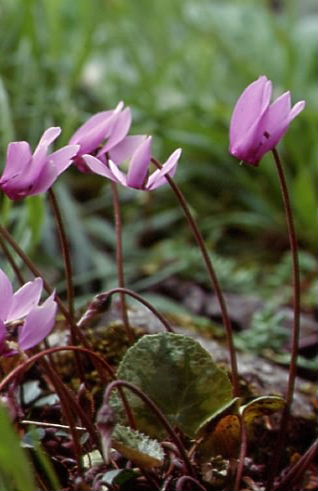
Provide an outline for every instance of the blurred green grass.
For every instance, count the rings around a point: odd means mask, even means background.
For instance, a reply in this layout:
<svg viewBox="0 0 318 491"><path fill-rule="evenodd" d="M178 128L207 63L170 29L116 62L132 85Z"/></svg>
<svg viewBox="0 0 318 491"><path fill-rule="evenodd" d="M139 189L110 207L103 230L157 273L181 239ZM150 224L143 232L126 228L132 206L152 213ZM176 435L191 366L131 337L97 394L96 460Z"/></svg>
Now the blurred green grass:
<svg viewBox="0 0 318 491"><path fill-rule="evenodd" d="M164 0L156 1L100 0L3 0L1 5L0 32L2 51L0 59L0 155L3 162L8 141L26 139L34 145L45 128L52 124L64 127L60 144L66 143L74 130L94 112L114 107L120 99L132 107L134 118L133 133L146 132L154 135L156 154L162 160L178 145L185 150L176 176L199 219L210 248L221 255L236 259L241 265L256 259L277 261L288 248L279 187L270 156L266 157L258 169L241 166L228 154L228 127L234 103L247 84L263 73L273 80L276 95L290 89L294 100L307 99L306 109L292 125L280 147L286 166L301 247L310 253L316 246L317 234L315 216L317 199L315 183L317 152L315 141L317 102L315 96L315 44L317 29L317 12L311 0L280 2L281 8L275 9L270 1L234 0ZM112 225L110 186L94 176L82 176L74 170L64 175L58 187L72 244L78 286L98 278L104 288L115 282L113 255L115 240ZM189 245L191 240L169 189L161 189L149 197L133 191L122 190L124 208L126 269L130 284L146 271L142 264L145 254L177 231ZM39 257L37 244L42 237L42 261L48 269L60 268L59 260L50 266L56 247L51 218L38 220L47 207L44 198L11 206L3 199L2 212L22 244ZM170 255L162 261L168 265L167 275L179 271L178 261L172 261Z"/></svg>

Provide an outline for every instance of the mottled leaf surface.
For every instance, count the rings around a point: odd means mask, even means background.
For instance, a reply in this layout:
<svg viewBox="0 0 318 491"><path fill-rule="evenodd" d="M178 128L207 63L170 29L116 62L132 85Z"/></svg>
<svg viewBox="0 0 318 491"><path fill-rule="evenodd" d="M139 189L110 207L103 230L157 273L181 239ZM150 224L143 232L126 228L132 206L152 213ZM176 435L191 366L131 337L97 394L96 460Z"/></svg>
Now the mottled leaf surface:
<svg viewBox="0 0 318 491"><path fill-rule="evenodd" d="M232 400L232 388L229 378L225 372L215 364L210 354L194 339L182 335L169 333L162 333L143 337L133 346L128 350L118 368L117 377L133 383L143 390L160 408L173 426L178 427L190 436L194 436L199 427ZM129 390L125 389L128 401L132 408L136 418L138 429L152 436L164 435L162 427L157 418L141 400ZM121 401L117 394L113 393L110 403L114 409L120 421L126 423L125 414L123 410Z"/></svg>
<svg viewBox="0 0 318 491"><path fill-rule="evenodd" d="M117 449L120 453L133 462L143 468L149 468L158 467L163 465L164 453L162 448L157 440L151 439L146 435L130 428L120 425L116 425L112 438L112 446Z"/></svg>

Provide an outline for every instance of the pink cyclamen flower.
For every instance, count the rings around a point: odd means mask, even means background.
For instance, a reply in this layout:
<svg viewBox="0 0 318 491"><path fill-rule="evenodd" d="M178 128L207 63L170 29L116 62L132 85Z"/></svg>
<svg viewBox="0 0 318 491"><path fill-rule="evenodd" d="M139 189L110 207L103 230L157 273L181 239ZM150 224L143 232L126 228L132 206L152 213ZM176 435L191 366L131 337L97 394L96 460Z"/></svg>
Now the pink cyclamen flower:
<svg viewBox="0 0 318 491"><path fill-rule="evenodd" d="M37 278L25 284L14 293L12 285L6 274L0 268L0 355L8 356L16 353L20 350L24 351L33 347L42 341L49 333L54 325L57 307L54 297L54 293L47 298L42 305L39 305L40 298L43 288L43 282L41 278ZM13 337L13 331L17 328L17 334L16 341L11 341Z"/></svg>
<svg viewBox="0 0 318 491"><path fill-rule="evenodd" d="M111 151L109 160L102 160L90 155L86 155L84 159L87 166L91 171L121 184L126 187L145 190L152 190L164 185L167 181L165 175L174 176L181 153L181 149L175 150L161 168L156 170L149 176L149 168L151 164L152 154L152 136L137 135L135 136L128 136L115 148ZM128 171L126 175L120 168L125 161L128 161Z"/></svg>
<svg viewBox="0 0 318 491"><path fill-rule="evenodd" d="M73 162L81 171L86 172L87 170L84 157L88 154L93 154L98 158L108 153L124 140L131 126L131 111L129 107L124 108L124 103L120 102L114 110L110 110L97 113L86 121L73 135L69 142L71 144L78 144L80 147L76 157Z"/></svg>
<svg viewBox="0 0 318 491"><path fill-rule="evenodd" d="M61 128L57 127L51 127L44 132L33 154L29 144L24 141L13 142L8 145L6 164L0 182L0 188L13 200L21 199L27 196L36 195L47 191L53 184L60 174L70 166L73 158L79 149L79 145L69 145L49 154L48 149L49 145L58 137L61 132Z"/></svg>
<svg viewBox="0 0 318 491"><path fill-rule="evenodd" d="M300 101L291 108L291 95L289 91L284 93L271 104L270 103L272 92L272 82L265 76L260 76L257 80L252 83L245 89L235 105L231 120L230 129L230 145L229 150L232 155L245 162L252 165L257 166L264 154L271 150L276 146L286 133L291 122L305 107L305 101Z"/></svg>

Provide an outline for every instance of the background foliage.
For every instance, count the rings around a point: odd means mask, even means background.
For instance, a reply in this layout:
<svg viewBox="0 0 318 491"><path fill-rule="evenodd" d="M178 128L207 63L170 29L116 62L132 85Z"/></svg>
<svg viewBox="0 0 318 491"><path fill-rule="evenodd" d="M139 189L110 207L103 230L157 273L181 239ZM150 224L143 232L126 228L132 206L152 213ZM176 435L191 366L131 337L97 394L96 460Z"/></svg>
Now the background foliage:
<svg viewBox="0 0 318 491"><path fill-rule="evenodd" d="M294 102L306 98L307 108L294 123L280 147L286 164L300 242L307 260L317 242L314 213L316 203L315 174L316 148L314 144L316 116L315 81L315 43L318 16L313 2L291 0L283 2L231 0L163 0L159 2L116 0L67 1L57 0L3 0L1 5L0 36L2 51L0 60L0 155L3 162L8 141L26 139L34 145L45 128L51 124L63 126L61 144L66 143L75 129L94 112L114 107L120 99L132 107L134 118L133 133L144 132L155 136L156 155L162 160L178 145L185 150L176 176L197 215L211 250L219 257L219 274L227 279L229 289L235 290L238 276L249 289L255 282L255 264L277 262L288 247L279 189L271 156L266 157L259 168L241 167L228 153L228 128L233 105L244 87L262 73L274 81L276 95L290 88ZM176 273L185 275L196 270L197 254L169 188L163 188L149 195L127 190L120 190L124 206L126 270L129 285L142 290ZM77 284L83 300L91 291L109 287L116 282L113 254L115 243L110 189L106 181L71 170L60 179L57 190L64 211L73 250ZM31 198L13 207L2 197L1 219L11 225L21 244L32 252L54 278L60 279L53 225L46 213L47 205L43 197Z"/></svg>

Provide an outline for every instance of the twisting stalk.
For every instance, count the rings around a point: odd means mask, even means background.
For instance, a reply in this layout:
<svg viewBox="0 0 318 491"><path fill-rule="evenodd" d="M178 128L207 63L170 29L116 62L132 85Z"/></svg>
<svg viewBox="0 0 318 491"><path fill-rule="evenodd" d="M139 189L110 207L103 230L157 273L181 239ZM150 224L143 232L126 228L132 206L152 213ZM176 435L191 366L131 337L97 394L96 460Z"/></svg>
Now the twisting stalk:
<svg viewBox="0 0 318 491"><path fill-rule="evenodd" d="M0 392L16 378L20 376L36 362L51 354L63 351L73 351L74 353L79 352L88 355L95 363L96 368L99 365L110 375L112 379L116 380L116 376L112 368L105 359L93 351L89 349L77 346L59 346L46 349L31 356L22 363L16 367L6 376L0 381ZM134 417L123 392L119 387L118 389L120 393L130 426L135 429L136 425ZM107 382L102 370L99 370L99 375L101 375L101 381Z"/></svg>
<svg viewBox="0 0 318 491"><path fill-rule="evenodd" d="M286 434L290 417L291 404L293 400L297 370L297 362L299 346L300 328L300 276L298 254L298 246L291 205L285 174L284 169L278 152L275 147L272 152L278 174L284 207L289 241L292 259L292 275L293 297L293 324L291 346L291 358L289 368L289 373L287 390L286 395L286 404L283 411L279 432L278 443L275 449L270 470L266 489L271 491L274 477L279 467L286 438Z"/></svg>
<svg viewBox="0 0 318 491"><path fill-rule="evenodd" d="M233 392L236 397L240 395L239 380L236 355L233 338L232 324L228 314L225 299L211 260L202 235L194 218L193 217L187 202L182 192L172 178L167 174L165 176L170 186L174 192L181 206L201 252L214 291L216 295L220 306L223 322L226 332L227 342L230 358L232 382L233 384ZM160 169L162 168L162 164L156 159L152 158L152 162Z"/></svg>
<svg viewBox="0 0 318 491"><path fill-rule="evenodd" d="M129 295L137 300L149 309L158 319L163 325L168 332L175 332L171 326L168 321L153 305L140 295L132 290L125 288L121 288L117 287L119 288L114 288L99 294L95 297L89 306L87 310L78 322L78 326L81 327L85 326L94 316L98 314L100 310L103 306L107 304L108 300L113 294L118 293Z"/></svg>
<svg viewBox="0 0 318 491"><path fill-rule="evenodd" d="M116 241L116 259L118 282L120 288L125 288L125 283L124 266L123 257L122 234L122 228L121 211L120 200L117 186L115 182L111 182L112 191L113 195L113 203L115 223ZM127 310L127 306L124 293L120 293L120 301L122 318L123 322L128 338L131 343L134 343L135 337L132 327L130 325Z"/></svg>

